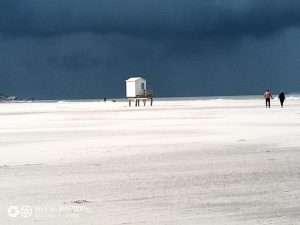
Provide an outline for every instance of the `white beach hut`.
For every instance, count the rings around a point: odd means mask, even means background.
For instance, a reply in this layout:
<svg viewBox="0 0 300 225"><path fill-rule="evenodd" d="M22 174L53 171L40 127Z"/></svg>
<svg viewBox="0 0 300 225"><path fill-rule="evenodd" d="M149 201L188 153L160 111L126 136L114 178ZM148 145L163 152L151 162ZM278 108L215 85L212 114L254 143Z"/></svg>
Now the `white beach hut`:
<svg viewBox="0 0 300 225"><path fill-rule="evenodd" d="M132 77L127 80L126 81L126 94L127 98L131 98L142 97L146 95L146 81L144 78L140 77Z"/></svg>

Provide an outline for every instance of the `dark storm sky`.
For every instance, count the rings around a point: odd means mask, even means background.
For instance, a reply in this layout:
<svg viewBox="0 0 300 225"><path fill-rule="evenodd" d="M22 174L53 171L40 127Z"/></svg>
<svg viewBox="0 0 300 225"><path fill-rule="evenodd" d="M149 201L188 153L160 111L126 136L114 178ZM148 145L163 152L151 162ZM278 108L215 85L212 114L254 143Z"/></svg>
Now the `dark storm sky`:
<svg viewBox="0 0 300 225"><path fill-rule="evenodd" d="M258 94L268 87L276 91L283 89L289 92L300 92L300 0L294 0L174 0L36 0L0 0L0 92L25 98L30 97L45 99L70 98L96 98L105 96L124 97L124 80L131 75L143 75L154 90L156 95L163 96L237 95L242 94Z"/></svg>

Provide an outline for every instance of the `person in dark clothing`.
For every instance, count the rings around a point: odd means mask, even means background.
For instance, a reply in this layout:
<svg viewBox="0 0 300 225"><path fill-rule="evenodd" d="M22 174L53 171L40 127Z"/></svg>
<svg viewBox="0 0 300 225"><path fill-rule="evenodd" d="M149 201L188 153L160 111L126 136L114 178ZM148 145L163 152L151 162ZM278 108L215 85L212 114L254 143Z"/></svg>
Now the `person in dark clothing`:
<svg viewBox="0 0 300 225"><path fill-rule="evenodd" d="M278 97L280 101L281 106L282 108L285 100L285 95L283 91L281 91L279 95L278 96Z"/></svg>
<svg viewBox="0 0 300 225"><path fill-rule="evenodd" d="M274 98L272 96L272 92L269 90L268 90L264 93L264 97L266 102L266 108L270 108L271 104L271 98Z"/></svg>

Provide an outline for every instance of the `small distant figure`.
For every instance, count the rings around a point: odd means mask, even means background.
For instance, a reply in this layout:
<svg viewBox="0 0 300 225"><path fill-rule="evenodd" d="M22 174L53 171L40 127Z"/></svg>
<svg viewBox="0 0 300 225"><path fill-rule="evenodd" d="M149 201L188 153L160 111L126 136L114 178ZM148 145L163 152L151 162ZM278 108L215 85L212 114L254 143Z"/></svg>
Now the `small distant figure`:
<svg viewBox="0 0 300 225"><path fill-rule="evenodd" d="M266 102L266 108L270 108L271 106L271 98L273 98L272 93L270 90L268 90L264 93L264 97Z"/></svg>
<svg viewBox="0 0 300 225"><path fill-rule="evenodd" d="M105 103L107 100L107 98L105 96L103 100L104 100Z"/></svg>
<svg viewBox="0 0 300 225"><path fill-rule="evenodd" d="M281 107L282 109L284 104L285 98L285 94L282 90L278 96L279 100L280 100Z"/></svg>

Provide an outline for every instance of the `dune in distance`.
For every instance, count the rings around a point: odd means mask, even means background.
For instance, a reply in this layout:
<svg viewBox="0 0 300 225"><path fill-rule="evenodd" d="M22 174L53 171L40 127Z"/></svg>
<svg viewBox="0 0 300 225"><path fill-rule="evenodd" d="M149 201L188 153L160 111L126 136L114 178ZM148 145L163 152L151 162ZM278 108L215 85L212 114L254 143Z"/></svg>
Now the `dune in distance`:
<svg viewBox="0 0 300 225"><path fill-rule="evenodd" d="M0 103L0 224L41 225L63 224L82 225L116 225L123 224L146 225L150 224L177 225L203 224L208 225L272 224L279 225L300 224L300 100L295 97L288 98L284 108L280 108L278 100L274 98L271 109L266 109L262 98L250 97L231 99L183 99L154 101L154 106L128 107L127 102L78 101L11 103Z"/></svg>

